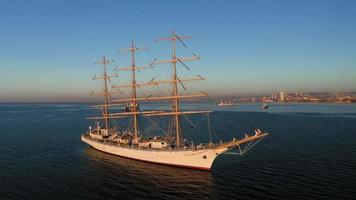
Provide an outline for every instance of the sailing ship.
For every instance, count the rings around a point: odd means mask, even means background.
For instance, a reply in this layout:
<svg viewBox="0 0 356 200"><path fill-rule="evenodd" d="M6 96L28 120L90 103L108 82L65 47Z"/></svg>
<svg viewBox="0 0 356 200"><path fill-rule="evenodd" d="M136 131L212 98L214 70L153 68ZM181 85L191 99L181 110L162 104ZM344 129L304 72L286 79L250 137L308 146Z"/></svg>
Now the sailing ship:
<svg viewBox="0 0 356 200"><path fill-rule="evenodd" d="M209 118L211 110L182 110L180 104L182 99L189 99L208 96L206 92L186 95L180 92L181 87L185 89L184 82L200 80L204 80L203 76L197 75L196 77L184 79L178 76L177 67L180 64L189 69L184 62L196 60L201 58L195 54L191 57L177 57L176 52L177 44L181 44L185 47L187 47L183 41L191 38L191 36L178 35L173 31L169 37L159 39L170 41L172 45L171 59L165 60L160 60L156 59L147 66L137 66L135 62L135 55L136 51L146 49L137 47L132 42L129 48L121 50L131 52L131 66L117 69L115 70L127 71L131 71L131 82L127 85L113 85L112 88L131 88L131 97L110 100L111 96L108 84L113 77L118 77L117 73L110 76L107 72L107 67L113 61L104 57L100 62L103 66L103 74L99 77L95 76L94 79L101 79L104 83L102 94L104 98L104 104L94 106L102 111L102 116L90 117L86 119L98 120L94 127L90 126L87 132L81 136L81 140L95 149L107 153L131 159L159 164L203 170L211 170L214 160L219 156L228 152L237 155L243 155L248 151L258 142L267 136L269 133L257 129L253 135L245 134L245 137L241 139L232 138L231 141L216 143L212 143ZM208 119L209 135L210 142L206 144L187 144L184 138L183 130L181 122L183 116L190 115L203 115L207 115ZM162 136L157 136L149 138L145 137L139 127L139 117L146 118L151 118L156 116L168 117L172 124L171 129ZM172 68L172 77L168 80L152 80L147 82L139 83L136 80L136 72L153 67L160 64L170 64ZM137 88L143 88L146 86L156 86L160 84L171 84L171 93L166 96L157 96L140 97L137 93ZM139 103L149 101L169 101L171 106L169 110L144 110L140 108ZM110 121L122 120L128 118L131 120L130 127L126 129L116 127L111 125ZM124 110L117 112L109 112L109 107L118 106L124 105ZM103 121L103 127L98 121Z"/></svg>

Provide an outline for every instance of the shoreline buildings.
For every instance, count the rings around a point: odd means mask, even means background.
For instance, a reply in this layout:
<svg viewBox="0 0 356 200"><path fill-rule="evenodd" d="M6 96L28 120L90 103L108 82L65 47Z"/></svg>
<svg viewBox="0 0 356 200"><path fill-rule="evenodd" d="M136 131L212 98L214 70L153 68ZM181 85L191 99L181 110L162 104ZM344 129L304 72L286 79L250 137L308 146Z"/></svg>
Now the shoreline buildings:
<svg viewBox="0 0 356 200"><path fill-rule="evenodd" d="M277 102L281 103L288 102L311 103L356 103L356 92L345 92L341 93L341 92L336 93L326 92L292 92L280 91L267 96L263 96L241 97L234 97L236 102L257 103L259 102L264 103L272 103ZM230 99L233 97L229 97Z"/></svg>

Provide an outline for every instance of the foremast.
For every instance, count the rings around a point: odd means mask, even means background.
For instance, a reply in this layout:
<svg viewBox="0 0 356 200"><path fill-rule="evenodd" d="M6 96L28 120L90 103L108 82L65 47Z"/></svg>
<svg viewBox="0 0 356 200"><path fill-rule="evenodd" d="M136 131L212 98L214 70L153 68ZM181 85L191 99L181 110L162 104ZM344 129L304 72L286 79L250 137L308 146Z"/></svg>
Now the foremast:
<svg viewBox="0 0 356 200"><path fill-rule="evenodd" d="M105 105L103 109L104 109L104 113L105 129L109 129L109 123L108 118L109 114L108 109L109 100L108 85L108 79L107 70L107 66L110 61L105 57L103 57L102 61L100 61L103 65L104 70L103 71L104 89L104 105Z"/></svg>
<svg viewBox="0 0 356 200"><path fill-rule="evenodd" d="M91 92L91 95L102 95L103 97L104 103L99 105L95 105L92 107L98 107L100 108L102 112L102 116L89 117L86 119L99 120L103 120L104 122L104 128L107 130L111 129L110 128L109 119L113 118L117 118L118 117L114 117L109 114L109 108L110 104L109 103L111 95L109 91L109 89L108 82L112 80L110 79L114 77L118 77L118 75L116 74L108 75L107 70L108 65L114 61L104 56L103 56L101 60L100 60L94 63L97 64L101 64L103 67L103 72L101 76L98 76L94 75L93 80L103 80L103 87L101 92L96 92L95 90Z"/></svg>
<svg viewBox="0 0 356 200"><path fill-rule="evenodd" d="M189 70L190 70L183 62L183 60L188 61L201 59L193 53L194 57L186 58L181 58L177 57L176 51L177 41L181 42L182 45L186 48L188 47L184 44L183 40L187 40L193 38L190 36L179 36L174 32L176 31L172 31L171 36L167 38L161 38L157 40L166 40L171 41L172 52L171 53L171 60L159 61L153 64L167 63L171 63L172 67L172 77L171 82L173 86L172 89L172 101L171 112L173 116L173 120L175 133L176 137L176 144L178 148L183 146L183 136L180 123L180 115L184 114L180 111L180 104L179 102L180 98L179 93L178 84L179 82L185 91L186 89L183 84L183 83L179 78L177 74L177 62L179 62L185 67ZM194 79L188 80L186 81L199 80L204 80L204 78L200 77L197 78L199 79Z"/></svg>

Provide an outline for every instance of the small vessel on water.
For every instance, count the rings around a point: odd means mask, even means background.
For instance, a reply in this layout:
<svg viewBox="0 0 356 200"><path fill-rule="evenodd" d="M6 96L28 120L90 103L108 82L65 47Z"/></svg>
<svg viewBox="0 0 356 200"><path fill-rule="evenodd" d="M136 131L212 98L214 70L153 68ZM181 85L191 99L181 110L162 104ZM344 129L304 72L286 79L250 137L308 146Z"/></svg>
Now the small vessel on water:
<svg viewBox="0 0 356 200"><path fill-rule="evenodd" d="M266 103L263 103L262 105L262 109L268 109L269 107L270 106Z"/></svg>
<svg viewBox="0 0 356 200"><path fill-rule="evenodd" d="M214 160L219 156L226 153L238 155L243 155L253 147L258 142L269 134L256 128L253 135L245 134L244 138L240 139L232 138L231 141L216 143L212 142L209 116L212 110L182 110L180 104L180 100L208 96L204 91L199 94L184 94L180 93L180 88L186 89L183 82L204 80L203 76L197 75L196 77L184 79L178 76L177 69L178 63L190 71L190 68L183 62L201 59L195 54L191 57L177 57L176 52L177 41L186 47L183 41L192 38L189 36L178 35L173 31L169 37L160 39L161 40L169 40L172 44L172 55L170 59L166 60L155 60L147 66L136 66L135 61L135 51L142 50L146 48L139 48L132 42L130 47L121 51L131 52L131 66L117 69L118 70L131 72L131 82L127 85L113 85L112 88L131 88L131 97L112 100L110 100L111 96L109 89L108 82L114 77L118 77L117 73L113 75L108 75L107 67L112 61L104 57L100 62L103 66L103 75L99 77L95 76L94 79L100 79L104 81L104 87L102 93L104 100L104 104L93 106L101 110L102 116L90 117L86 119L99 120L103 120L103 127L98 121L93 128L90 126L87 132L81 136L81 140L95 149L107 153L123 157L152 163L203 170L211 170ZM188 115L203 115L207 116L208 121L207 125L209 129L209 143L203 144L186 143L183 132L181 120ZM140 122L139 118L152 118L158 116L169 117L170 127L162 136L145 137L139 126ZM170 80L152 80L148 82L140 83L136 82L136 71L152 68L157 65L166 63L171 65L172 69L172 75ZM164 96L158 96L138 97L137 92L137 88L142 88L146 86L155 86L168 83L172 85L170 95ZM166 101L170 102L170 106L169 110L142 110L138 103L146 101ZM110 121L115 120L123 120L130 119L129 127L125 129L121 127L116 127L111 125ZM119 112L109 112L109 107L121 106L124 105L124 109Z"/></svg>
<svg viewBox="0 0 356 200"><path fill-rule="evenodd" d="M217 105L220 106L236 106L236 103L235 103L231 101L222 101L222 100L218 102Z"/></svg>

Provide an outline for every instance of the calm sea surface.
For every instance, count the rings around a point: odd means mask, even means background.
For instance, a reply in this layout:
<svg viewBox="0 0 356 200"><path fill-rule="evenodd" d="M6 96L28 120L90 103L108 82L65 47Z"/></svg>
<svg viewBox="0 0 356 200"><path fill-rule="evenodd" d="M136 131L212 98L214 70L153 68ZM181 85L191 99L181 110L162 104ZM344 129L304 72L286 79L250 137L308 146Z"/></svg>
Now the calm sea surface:
<svg viewBox="0 0 356 200"><path fill-rule="evenodd" d="M216 160L212 171L208 172L177 168L139 162L110 155L96 151L80 141L80 135L85 132L90 124L84 117L98 112L81 104L40 104L36 107L30 104L0 104L0 200L13 199L181 199L356 199L356 104L271 104L270 109L263 111L260 104L242 104L235 107L218 107L205 104L184 104L185 109L198 108L210 108L216 111L211 116L213 137L214 141L227 140L233 137L241 137L245 131L251 131L257 127L272 133L244 156L223 155ZM185 124L186 138L197 142L207 142L206 125L198 118L192 118L198 125L199 131ZM154 104L142 106L146 109L161 107Z"/></svg>

